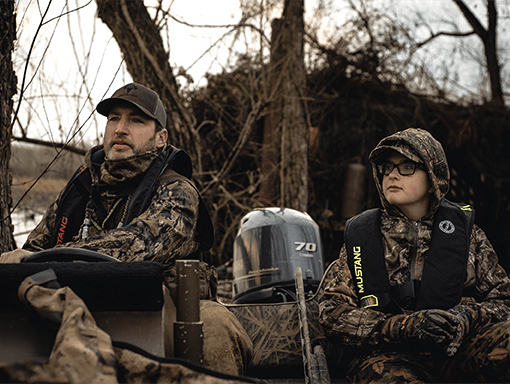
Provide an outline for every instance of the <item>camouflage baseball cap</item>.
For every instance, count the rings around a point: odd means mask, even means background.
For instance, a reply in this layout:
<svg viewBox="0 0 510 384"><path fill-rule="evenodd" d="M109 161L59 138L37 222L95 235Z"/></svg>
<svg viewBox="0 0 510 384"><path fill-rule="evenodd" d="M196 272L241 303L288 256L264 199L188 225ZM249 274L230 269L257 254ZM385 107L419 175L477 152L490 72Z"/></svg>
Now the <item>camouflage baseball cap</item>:
<svg viewBox="0 0 510 384"><path fill-rule="evenodd" d="M109 98L103 100L97 105L96 110L102 115L107 116L111 110L118 102L120 100L126 101L136 106L146 114L157 121L164 128L166 128L166 112L162 102L156 92L140 84L134 83L130 83L120 88Z"/></svg>

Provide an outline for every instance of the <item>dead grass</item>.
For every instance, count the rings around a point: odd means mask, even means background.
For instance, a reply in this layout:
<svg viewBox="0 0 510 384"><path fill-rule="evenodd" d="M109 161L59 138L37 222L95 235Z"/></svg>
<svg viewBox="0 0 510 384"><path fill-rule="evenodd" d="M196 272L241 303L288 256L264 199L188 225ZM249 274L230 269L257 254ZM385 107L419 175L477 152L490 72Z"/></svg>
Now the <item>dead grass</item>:
<svg viewBox="0 0 510 384"><path fill-rule="evenodd" d="M13 206L19 203L18 209L32 209L37 211L46 209L53 201L60 191L65 187L67 180L58 178L42 178L33 185L36 179L27 177L13 177L11 190ZM28 192L23 198L23 196L28 190ZM22 198L21 202L18 201Z"/></svg>
<svg viewBox="0 0 510 384"><path fill-rule="evenodd" d="M74 172L83 162L83 157L72 153L64 153L55 161L56 152L54 148L43 147L22 143L14 143L11 148L10 171L13 178L11 186L12 206L18 205L16 209L20 211L26 210L40 212L44 212L65 185ZM39 175L44 173L44 176L33 185ZM47 170L49 164L53 165Z"/></svg>

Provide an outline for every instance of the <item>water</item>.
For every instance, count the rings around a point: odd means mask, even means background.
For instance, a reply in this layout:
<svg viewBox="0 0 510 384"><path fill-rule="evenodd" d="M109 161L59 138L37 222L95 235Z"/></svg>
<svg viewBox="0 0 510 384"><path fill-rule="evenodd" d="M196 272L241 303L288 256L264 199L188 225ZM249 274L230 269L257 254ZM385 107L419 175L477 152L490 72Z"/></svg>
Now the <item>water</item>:
<svg viewBox="0 0 510 384"><path fill-rule="evenodd" d="M11 217L12 223L14 227L14 237L18 248L21 248L25 242L29 234L35 227L39 223L43 216L40 212L29 209L22 210L17 210L12 213Z"/></svg>

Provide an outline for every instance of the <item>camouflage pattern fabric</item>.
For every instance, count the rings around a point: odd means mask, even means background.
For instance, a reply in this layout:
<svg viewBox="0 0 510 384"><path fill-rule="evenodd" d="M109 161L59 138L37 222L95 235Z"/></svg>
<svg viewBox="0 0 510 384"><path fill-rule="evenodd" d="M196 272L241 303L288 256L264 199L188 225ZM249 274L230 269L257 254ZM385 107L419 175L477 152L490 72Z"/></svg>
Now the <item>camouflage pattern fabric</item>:
<svg viewBox="0 0 510 384"><path fill-rule="evenodd" d="M82 300L68 287L57 289L45 288L37 284L32 277L28 277L21 284L18 292L21 300L33 307L51 326L58 328L53 349L47 363L28 362L12 364L0 364L0 378L2 382L81 383L117 383L114 352L109 335L97 327L95 321Z"/></svg>
<svg viewBox="0 0 510 384"><path fill-rule="evenodd" d="M383 139L380 142L369 155L369 159L373 165L379 164L384 161L391 151L395 151L405 156L411 160L425 165L431 184L434 188L434 196L431 206L430 213L434 213L437 210L440 200L445 197L449 189L450 174L446 156L441 144L427 131L417 128L410 128L406 130L398 132ZM372 167L373 175L384 209L388 211L391 215L398 214L399 209L389 204L382 193L381 186L382 175L380 175L376 167Z"/></svg>
<svg viewBox="0 0 510 384"><path fill-rule="evenodd" d="M485 382L510 382L510 372L509 368L510 362L510 321L505 321L485 326L464 343L458 354L453 359L449 359L442 369L444 378L460 382L472 382L476 376L476 381Z"/></svg>
<svg viewBox="0 0 510 384"><path fill-rule="evenodd" d="M395 285L409 281L413 275L416 280L421 280L425 258L431 239L433 218L440 201L447 194L449 182L449 172L445 154L440 144L427 131L411 128L383 139L371 153L370 158L373 163L373 176L378 189L382 204L381 228L385 258L390 284ZM355 289L355 285L348 264L345 246L341 250L333 272L334 277L325 289L324 297L320 305L320 322L327 336L342 345L365 351L383 347L386 356L393 349L398 349L399 345L391 342L382 336L391 333L392 315L366 308L361 308ZM485 318L473 322L466 337L475 337L480 331L480 327L489 321L493 324L510 320L510 280L505 270L499 265L497 256L482 229L475 225L471 232L467 271L461 303L475 312L482 306ZM388 203L381 190L381 178L374 165L388 157L388 150L394 150L426 166L430 181L434 189L430 210L426 216L416 222L411 221L395 206ZM420 343L414 343L412 351L426 350L428 345ZM403 308L408 315L413 310ZM402 354L398 358L402 363Z"/></svg>
<svg viewBox="0 0 510 384"><path fill-rule="evenodd" d="M127 160L110 167L102 166L96 175L90 159L92 149L86 156L86 162L92 173L92 180L106 180L112 188L103 190L99 198L108 215L107 220L99 224L94 211L92 218L99 226L90 226L90 237L63 244L58 247L85 248L111 256L123 261L137 261L146 260L163 263L168 271L175 263L175 259L184 258L198 249L198 243L194 240L198 215L199 195L190 183L181 179L174 181L166 180L165 173L174 172L167 169L160 179L167 181L158 185L147 210L121 228L116 228L121 221L129 196L126 191L114 188L117 184L136 177L146 171L154 157L142 155ZM55 224L55 213L60 201L60 194L46 212L42 220L29 236L23 248L35 252L49 248L49 240ZM113 175L108 172L111 168L115 171Z"/></svg>
<svg viewBox="0 0 510 384"><path fill-rule="evenodd" d="M254 344L254 351L250 366L260 368L275 368L279 366L295 366L299 369L303 362L300 334L298 307L296 301L287 303L269 304L231 304L226 307L240 320ZM310 336L312 344L319 343L325 338L317 320L318 306L316 300L307 300L307 315L309 320Z"/></svg>
<svg viewBox="0 0 510 384"><path fill-rule="evenodd" d="M129 184L130 180L137 180L148 168L156 157L155 153L144 154L117 161L105 161L99 169L93 167L91 157L97 146L88 152L85 159L93 182L101 182L111 187L101 190L100 200L108 215L102 223L98 220L95 212L91 213L95 225L90 227L90 237L70 242L57 247L82 248L99 252L127 262L136 261L153 261L163 264L168 287L172 293L175 283L175 260L185 258L197 250L199 245L195 238L196 228L199 212L199 195L189 180L182 177L174 177L175 171L168 169L161 176L148 208L139 216L120 228L116 228L125 213L125 208L129 201L129 193L133 191L136 185ZM224 350L220 356L226 362L239 362L234 368L225 362L222 366L229 372L240 372L247 364L242 360L251 356L251 344L244 330L231 321L229 312L216 307L214 311L216 318L208 316L205 322L215 323L222 322L222 334L235 338L224 343L231 343L236 348ZM29 236L23 248L35 252L49 248L51 232L55 225L56 212L61 199L60 194L46 212L42 220ZM201 299L216 299L217 272L214 267L202 262L200 268ZM216 368L221 359L214 357ZM213 357L205 356L206 361L213 361ZM205 334L204 344L210 344ZM118 186L132 185L126 189Z"/></svg>
<svg viewBox="0 0 510 384"><path fill-rule="evenodd" d="M437 382L432 374L436 368L434 359L432 353L425 353L411 352L405 353L389 351L387 352L375 352L371 355L356 359L352 363L347 375L349 381L355 383L377 384L404 383L416 383Z"/></svg>
<svg viewBox="0 0 510 384"><path fill-rule="evenodd" d="M203 323L204 342L204 365L217 371L233 375L243 375L252 357L253 344L244 328L236 317L222 304L209 300L201 300L200 305L200 316Z"/></svg>
<svg viewBox="0 0 510 384"><path fill-rule="evenodd" d="M279 303L229 304L225 305L235 316L246 331L253 344L253 355L249 363L249 368L254 371L268 369L278 369L278 367L291 367L299 370L303 370L303 348L301 339L299 317L299 310L297 302ZM311 346L321 345L325 351L331 369L340 366L343 349L329 342L326 338L318 320L319 310L319 302L323 295L324 288L332 278L332 266L330 265L324 274L315 295L305 300Z"/></svg>
<svg viewBox="0 0 510 384"><path fill-rule="evenodd" d="M370 355L352 360L348 375L349 380L356 383L390 383L401 382L412 383L435 382L457 382L461 383L476 382L510 382L509 364L510 360L510 321L487 325L465 342L454 358L448 359L439 351L427 352L405 351L376 351Z"/></svg>
<svg viewBox="0 0 510 384"><path fill-rule="evenodd" d="M119 349L115 348L115 356L117 360L118 378L118 383L158 383L165 384L169 383L190 384L230 384L253 383L258 382L255 380L250 380L239 377L237 378L231 378L219 377L195 371L187 367L177 364L159 362L146 357L126 349Z"/></svg>
<svg viewBox="0 0 510 384"><path fill-rule="evenodd" d="M47 362L25 362L10 364L0 363L0 382L74 383L178 383L182 384L193 383L222 384L256 382L252 380L209 372L203 369L199 370L174 362L157 360L126 349L112 347L111 337L98 327L84 302L68 287L54 289L41 286L34 275L25 279L19 287L19 297L39 313L38 314L52 326L58 328L53 349Z"/></svg>

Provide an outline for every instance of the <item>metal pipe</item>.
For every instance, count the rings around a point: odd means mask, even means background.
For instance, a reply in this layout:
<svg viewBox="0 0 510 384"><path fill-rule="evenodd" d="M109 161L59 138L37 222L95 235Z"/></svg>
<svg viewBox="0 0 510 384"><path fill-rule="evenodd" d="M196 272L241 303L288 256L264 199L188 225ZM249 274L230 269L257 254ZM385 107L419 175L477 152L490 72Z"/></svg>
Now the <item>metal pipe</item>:
<svg viewBox="0 0 510 384"><path fill-rule="evenodd" d="M200 262L196 260L176 260L176 321L174 324L174 352L176 357L182 358L195 363L203 364L203 324L200 320L200 286L199 282L200 274Z"/></svg>

